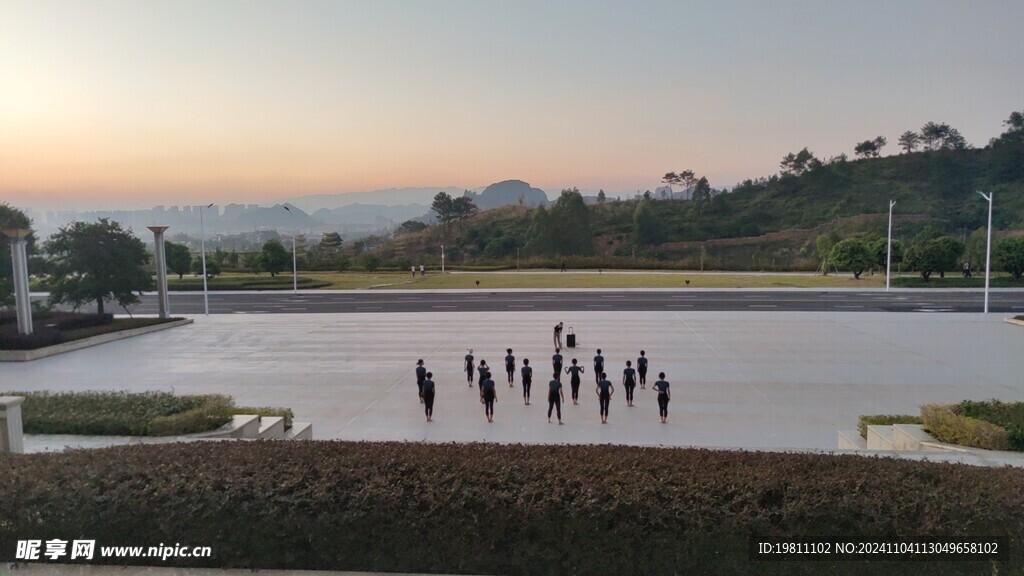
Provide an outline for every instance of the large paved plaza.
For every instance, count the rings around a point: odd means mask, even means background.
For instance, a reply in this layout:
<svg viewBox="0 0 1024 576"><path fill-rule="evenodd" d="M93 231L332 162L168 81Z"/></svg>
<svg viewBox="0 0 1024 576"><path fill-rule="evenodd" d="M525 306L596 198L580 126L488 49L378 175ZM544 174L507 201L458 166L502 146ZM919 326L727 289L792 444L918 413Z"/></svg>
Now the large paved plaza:
<svg viewBox="0 0 1024 576"><path fill-rule="evenodd" d="M292 407L298 420L312 421L317 439L561 443L592 443L785 449L834 449L837 430L854 428L859 414L916 412L921 403L995 398L1020 401L1024 393L1024 328L1004 323L999 315L800 312L594 312L563 313L515 312L389 314L247 314L198 316L195 324L27 363L0 363L2 390L173 390L178 393L223 393L235 396L237 404ZM579 406L563 406L564 427L547 423L545 387L551 364L551 326L559 320L576 329L580 346L565 352L567 361L575 356L586 369ZM636 358L640 348L648 352L652 377L664 370L672 387L669 424L659 424L654 392L637 389L636 407L627 409L620 383L624 361ZM462 361L468 347L491 365L499 389L494 423L488 424L474 387L467 387ZM533 405L523 406L518 374L514 390L504 385L503 359L506 347L535 366ZM600 425L592 375L592 358L597 347L603 348L607 370L616 386L608 424ZM422 357L438 385L434 422L426 423L416 395L414 364Z"/></svg>

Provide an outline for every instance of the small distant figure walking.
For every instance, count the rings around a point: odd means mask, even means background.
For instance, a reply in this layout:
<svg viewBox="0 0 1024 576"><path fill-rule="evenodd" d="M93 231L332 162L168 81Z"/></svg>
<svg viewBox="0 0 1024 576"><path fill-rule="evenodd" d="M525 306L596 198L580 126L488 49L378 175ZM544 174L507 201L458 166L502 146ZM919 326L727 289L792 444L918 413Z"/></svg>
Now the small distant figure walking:
<svg viewBox="0 0 1024 576"><path fill-rule="evenodd" d="M602 378L604 373L604 358L601 349L597 349L597 355L595 355L593 360L594 362L595 382L599 382Z"/></svg>
<svg viewBox="0 0 1024 576"><path fill-rule="evenodd" d="M421 277L425 276L425 268L423 264L420 264L419 268L420 274Z"/></svg>
<svg viewBox="0 0 1024 576"><path fill-rule="evenodd" d="M563 361L563 357L560 353L556 348L555 353L552 357L552 365L555 376L560 382L560 377L562 370Z"/></svg>
<svg viewBox="0 0 1024 576"><path fill-rule="evenodd" d="M415 278L416 274L416 269L415 265L410 266L412 277Z"/></svg>
<svg viewBox="0 0 1024 576"><path fill-rule="evenodd" d="M468 386L471 387L473 382L475 371L473 349L468 347L465 357L465 368L467 375Z"/></svg>
<svg viewBox="0 0 1024 576"><path fill-rule="evenodd" d="M562 342L563 322L559 322L553 329L553 342L556 349L556 353L560 351L563 347Z"/></svg>
<svg viewBox="0 0 1024 576"><path fill-rule="evenodd" d="M424 365L424 361L419 358L415 371L418 390L418 395L421 403L423 403L423 383L427 377L427 371Z"/></svg>
<svg viewBox="0 0 1024 576"><path fill-rule="evenodd" d="M435 384L432 379L432 373L427 371L426 376L421 388L422 392L421 394L423 402L425 406L425 414L427 422L431 422L435 395Z"/></svg>
<svg viewBox="0 0 1024 576"><path fill-rule="evenodd" d="M571 396L573 405L578 405L578 394L581 381L580 374L585 372L584 368L577 365L577 361L575 358L571 360L571 365L565 369L565 373L570 374Z"/></svg>
<svg viewBox="0 0 1024 576"><path fill-rule="evenodd" d="M530 400L532 381L532 373L533 369L529 365L529 359L523 358L523 366L521 369L521 375L523 390L524 405L530 405Z"/></svg>
<svg viewBox="0 0 1024 576"><path fill-rule="evenodd" d="M482 390L483 382L490 377L490 373L489 368L485 360L481 359L477 369L479 377L478 382L478 389Z"/></svg>
<svg viewBox="0 0 1024 576"><path fill-rule="evenodd" d="M967 278L971 278L972 276L971 267L969 263L970 262L964 262L963 267L963 277Z"/></svg>
<svg viewBox="0 0 1024 576"><path fill-rule="evenodd" d="M660 422L665 423L667 422L668 406L670 399L669 383L665 379L665 373L662 371L659 375L659 380L653 385L653 389L657 391L658 395L657 399L659 408Z"/></svg>
<svg viewBox="0 0 1024 576"><path fill-rule="evenodd" d="M556 410L559 425L563 424L561 416L561 406L564 399L564 395L561 382L558 379L560 372L555 372L552 379L549 382L548 407L548 422L551 422L552 411Z"/></svg>
<svg viewBox="0 0 1024 576"><path fill-rule="evenodd" d="M481 401L485 406L485 412L488 422L493 422L494 406L497 399L496 392L496 387L494 381L490 378L490 374L488 373L487 378L482 382L481 389Z"/></svg>
<svg viewBox="0 0 1024 576"><path fill-rule="evenodd" d="M561 272L566 272L567 270L566 263L563 261L561 264Z"/></svg>
<svg viewBox="0 0 1024 576"><path fill-rule="evenodd" d="M515 365L515 358L512 354L512 349L510 348L506 350L507 354L505 358L505 367L507 375L507 379L509 387L513 387L514 383Z"/></svg>
<svg viewBox="0 0 1024 576"><path fill-rule="evenodd" d="M633 402L634 392L636 385L635 374L636 376L636 370L632 368L631 361L627 360L626 363L626 367L623 372L623 377L622 384L625 390L625 392L627 407L633 407Z"/></svg>
<svg viewBox="0 0 1024 576"><path fill-rule="evenodd" d="M640 388L645 389L647 370L648 372L648 360L645 355L645 351L641 349L640 354L637 360L637 372L638 372Z"/></svg>
<svg viewBox="0 0 1024 576"><path fill-rule="evenodd" d="M601 373L595 391L598 397L601 420L602 424L607 423L610 401L614 391L612 383L607 379L606 374Z"/></svg>

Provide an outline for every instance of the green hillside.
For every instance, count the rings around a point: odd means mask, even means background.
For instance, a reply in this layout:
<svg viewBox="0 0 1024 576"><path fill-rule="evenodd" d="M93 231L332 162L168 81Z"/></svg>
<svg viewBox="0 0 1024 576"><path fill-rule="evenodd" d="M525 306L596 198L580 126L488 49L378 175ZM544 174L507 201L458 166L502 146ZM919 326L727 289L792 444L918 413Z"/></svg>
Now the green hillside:
<svg viewBox="0 0 1024 576"><path fill-rule="evenodd" d="M464 220L410 234L400 234L381 251L386 258L437 263L439 244L445 244L449 264L476 265L514 265L517 255L530 265L611 267L624 266L798 270L814 269L820 264L814 240L824 234L834 241L855 235L885 236L890 198L896 201L893 236L908 243L926 227L964 242L974 230L985 227L988 204L974 192L978 190L995 193L994 230L999 234L1024 229L1024 123L1015 112L1006 133L982 149L940 149L849 161L842 157L822 163L812 158L806 167L739 184L732 191L714 191L702 200L631 199L584 206L578 194L568 190L554 205L544 209L509 206L481 212ZM579 236L589 239L583 245L574 242Z"/></svg>

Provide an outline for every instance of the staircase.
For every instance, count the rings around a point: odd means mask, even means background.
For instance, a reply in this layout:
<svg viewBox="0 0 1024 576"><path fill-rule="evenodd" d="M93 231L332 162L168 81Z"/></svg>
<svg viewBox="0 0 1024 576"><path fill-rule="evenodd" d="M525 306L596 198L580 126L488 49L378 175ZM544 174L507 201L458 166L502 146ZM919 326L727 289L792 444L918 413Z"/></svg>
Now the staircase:
<svg viewBox="0 0 1024 576"><path fill-rule="evenodd" d="M258 415L235 415L229 423L214 431L189 436L198 439L257 439L280 440L312 440L312 424L307 422L293 422L291 428L286 429L284 417L262 417Z"/></svg>

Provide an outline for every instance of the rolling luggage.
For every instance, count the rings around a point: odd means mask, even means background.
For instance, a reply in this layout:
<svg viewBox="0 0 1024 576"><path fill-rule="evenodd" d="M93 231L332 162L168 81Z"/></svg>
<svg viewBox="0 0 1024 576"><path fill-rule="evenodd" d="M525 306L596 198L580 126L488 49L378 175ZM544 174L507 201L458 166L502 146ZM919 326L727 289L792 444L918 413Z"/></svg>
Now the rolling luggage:
<svg viewBox="0 0 1024 576"><path fill-rule="evenodd" d="M569 327L568 332L566 338L566 343L567 347L572 348L576 347L576 336L573 327Z"/></svg>

